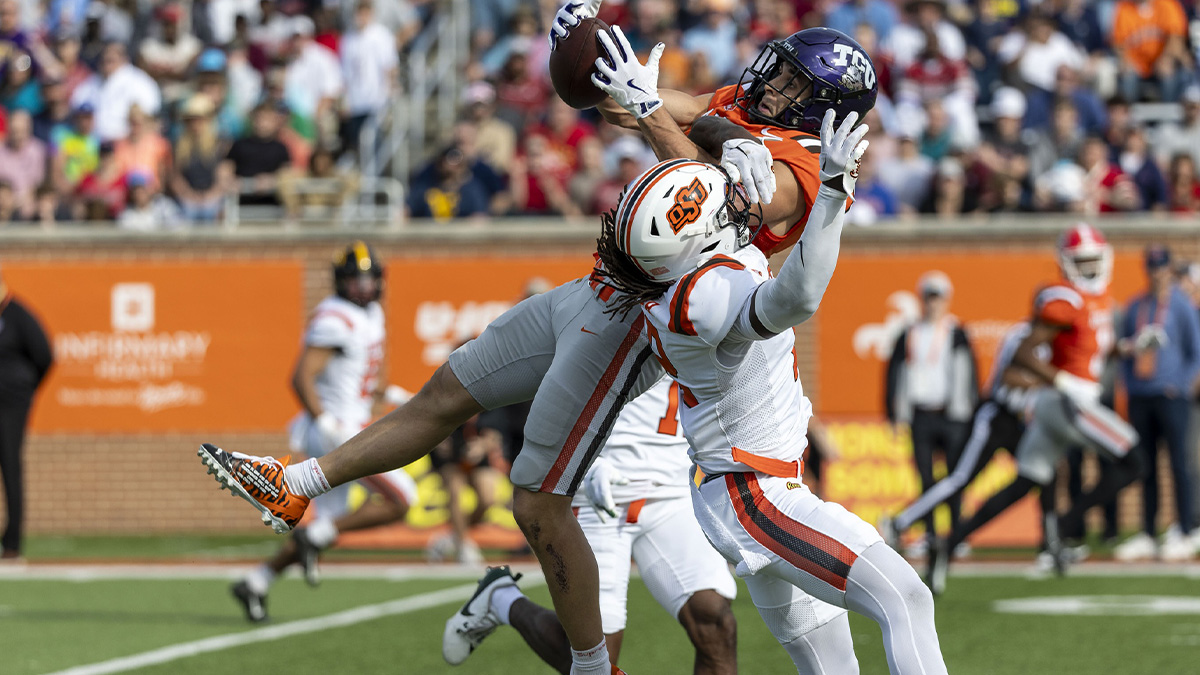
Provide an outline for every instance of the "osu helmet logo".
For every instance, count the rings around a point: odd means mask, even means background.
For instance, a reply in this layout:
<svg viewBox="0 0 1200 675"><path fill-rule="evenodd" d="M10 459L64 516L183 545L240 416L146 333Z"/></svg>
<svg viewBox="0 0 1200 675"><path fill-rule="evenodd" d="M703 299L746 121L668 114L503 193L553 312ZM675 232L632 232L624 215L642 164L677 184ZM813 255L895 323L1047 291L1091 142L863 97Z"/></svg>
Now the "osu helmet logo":
<svg viewBox="0 0 1200 675"><path fill-rule="evenodd" d="M708 195L708 191L698 177L693 179L691 183L678 189L673 197L674 203L667 213L667 220L673 232L677 234L687 225L695 222L700 216L702 204Z"/></svg>

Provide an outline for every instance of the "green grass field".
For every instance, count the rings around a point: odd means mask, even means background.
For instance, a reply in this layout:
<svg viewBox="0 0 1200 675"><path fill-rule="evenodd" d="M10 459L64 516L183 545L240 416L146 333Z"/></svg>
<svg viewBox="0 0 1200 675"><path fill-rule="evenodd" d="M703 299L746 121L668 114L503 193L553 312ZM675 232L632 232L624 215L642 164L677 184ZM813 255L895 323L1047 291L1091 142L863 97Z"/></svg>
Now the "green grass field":
<svg viewBox="0 0 1200 675"><path fill-rule="evenodd" d="M222 578L54 580L0 579L0 671L8 675L34 675L67 671L77 675L123 672L144 674L279 673L294 675L341 673L460 673L470 675L549 672L510 628L498 631L462 666L453 670L440 659L440 640L444 620L471 591L474 582L465 578L390 579L382 578L329 578L315 591L293 577L276 584L269 602L273 620L266 627L245 624ZM949 592L937 602L937 619L942 647L951 673L959 675L1060 674L1182 675L1196 673L1200 643L1200 580L1181 574L1170 576L1080 577L1034 581L1018 577L952 577ZM653 601L639 581L631 585L629 625L621 665L632 674L690 673L691 649L681 629ZM1061 596L1163 596L1191 601L1180 614L1143 614L1119 607L1107 614L1091 616L1047 616L997 613L993 604L1000 599ZM740 671L746 674L795 672L784 654L760 622L742 586L737 603ZM851 618L862 673L887 673L880 634L872 622ZM166 653L170 660L138 668L136 660L79 668L145 652ZM545 587L532 583L527 592L536 601L548 603ZM208 638L210 651L187 644ZM331 616L354 625L332 625Z"/></svg>

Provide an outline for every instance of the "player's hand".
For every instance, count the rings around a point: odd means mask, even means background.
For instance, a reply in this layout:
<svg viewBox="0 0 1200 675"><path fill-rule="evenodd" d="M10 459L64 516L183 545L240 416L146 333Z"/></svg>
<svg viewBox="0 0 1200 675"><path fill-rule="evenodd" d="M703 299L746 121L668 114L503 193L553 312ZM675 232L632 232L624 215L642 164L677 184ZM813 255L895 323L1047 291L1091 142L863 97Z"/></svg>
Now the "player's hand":
<svg viewBox="0 0 1200 675"><path fill-rule="evenodd" d="M612 493L612 485L627 485L630 481L617 471L615 467L601 456L596 459L592 466L585 475L583 483L584 492L603 523L607 521L606 515L617 518L616 507Z"/></svg>
<svg viewBox="0 0 1200 675"><path fill-rule="evenodd" d="M549 37L550 49L554 50L558 39L564 39L568 36L570 28L578 25L583 18L595 18L601 4L601 0L572 0L559 9L552 22Z"/></svg>
<svg viewBox="0 0 1200 675"><path fill-rule="evenodd" d="M864 138L868 131L868 126L864 124L854 128L859 116L857 112L850 112L835 131L834 126L835 112L831 109L826 112L822 125L821 138L820 170L819 175L821 183L848 196L852 196L858 173L859 163L869 144Z"/></svg>
<svg viewBox="0 0 1200 675"><path fill-rule="evenodd" d="M639 62L629 42L618 26L612 26L613 37L602 31L595 33L608 55L608 61L615 65L611 68L603 57L597 59L595 66L597 72L590 76L595 86L606 92L615 102L637 119L645 118L664 104L657 92L659 64L665 45L660 42L653 49L645 65Z"/></svg>
<svg viewBox="0 0 1200 675"><path fill-rule="evenodd" d="M314 421L318 432L330 450L337 448L354 436L357 432L328 412L323 412Z"/></svg>
<svg viewBox="0 0 1200 675"><path fill-rule="evenodd" d="M1055 387L1072 401L1081 404L1093 404L1098 402L1103 389L1100 384L1074 375L1063 370L1059 370L1052 381Z"/></svg>
<svg viewBox="0 0 1200 675"><path fill-rule="evenodd" d="M1137 352L1160 349L1167 346L1169 339L1163 327L1155 324L1148 324L1139 330L1134 339L1134 348Z"/></svg>
<svg viewBox="0 0 1200 675"><path fill-rule="evenodd" d="M720 165L730 176L733 182L743 184L750 202L767 204L771 203L776 187L776 179L772 167L774 161L770 152L761 141L742 138L728 140L723 143Z"/></svg>

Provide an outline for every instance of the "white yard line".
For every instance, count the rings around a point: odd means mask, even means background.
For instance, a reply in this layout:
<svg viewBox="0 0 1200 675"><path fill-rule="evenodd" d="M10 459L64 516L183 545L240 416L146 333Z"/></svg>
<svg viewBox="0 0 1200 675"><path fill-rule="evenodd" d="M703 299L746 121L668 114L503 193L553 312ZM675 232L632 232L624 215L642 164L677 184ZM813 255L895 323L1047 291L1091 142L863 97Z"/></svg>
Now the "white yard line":
<svg viewBox="0 0 1200 675"><path fill-rule="evenodd" d="M207 579L226 580L240 578L254 564L242 563L230 563L99 564L52 564L0 565L0 581L17 581L36 580L84 582L106 580ZM390 581L401 581L425 579L477 579L484 573L483 566L476 565L376 564L350 563L323 563L320 571L325 579L380 579ZM540 569L535 562L511 565L514 572L523 572L530 576L540 576Z"/></svg>
<svg viewBox="0 0 1200 675"><path fill-rule="evenodd" d="M62 670L47 675L104 675L123 672L241 646L349 626L389 616L399 615L465 600L474 592L477 584L471 583L378 604L363 606L324 616L290 622L242 632L216 636L172 645L142 653ZM535 584L543 582L539 578L527 580Z"/></svg>

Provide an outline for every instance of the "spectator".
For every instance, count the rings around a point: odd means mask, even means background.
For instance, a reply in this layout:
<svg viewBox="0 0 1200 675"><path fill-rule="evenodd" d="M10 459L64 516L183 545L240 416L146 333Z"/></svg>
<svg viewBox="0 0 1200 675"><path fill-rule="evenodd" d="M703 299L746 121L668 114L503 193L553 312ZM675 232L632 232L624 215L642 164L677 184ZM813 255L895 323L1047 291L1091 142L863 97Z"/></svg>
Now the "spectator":
<svg viewBox="0 0 1200 675"><path fill-rule="evenodd" d="M962 28L966 44L966 59L972 70L982 102L990 102L990 95L993 90L1000 86L1003 67L998 51L999 46L1010 32L1015 20L1019 5L1001 0L983 0L976 5L977 14L974 20L969 22Z"/></svg>
<svg viewBox="0 0 1200 675"><path fill-rule="evenodd" d="M925 123L920 142L920 153L936 162L940 160L954 149L954 126L941 100L931 99L924 104L924 113Z"/></svg>
<svg viewBox="0 0 1200 675"><path fill-rule="evenodd" d="M482 159L491 166L502 173L507 173L516 153L516 133L511 125L495 117L496 91L488 82L478 81L467 85L462 98L464 106L463 116L475 126L477 131L477 140L476 145Z"/></svg>
<svg viewBox="0 0 1200 675"><path fill-rule="evenodd" d="M326 183L320 190L306 190L300 181L306 179L294 173L290 175L280 183L280 196L289 217L294 218L302 216L328 217L334 214L335 210L359 193L359 176L357 172L349 169L339 169L336 163L334 154L330 149L318 146L311 154L307 171L307 179L318 179Z"/></svg>
<svg viewBox="0 0 1200 675"><path fill-rule="evenodd" d="M680 45L686 52L702 59L701 63L709 70L715 83L719 85L729 82L740 74L736 45L738 27L732 16L736 6L734 0L699 0L698 5L701 12L700 22L682 33Z"/></svg>
<svg viewBox="0 0 1200 675"><path fill-rule="evenodd" d="M61 80L48 80L43 83L42 87L43 109L33 120L33 135L49 146L52 141L52 137L55 128L70 125L71 121L71 109L65 85Z"/></svg>
<svg viewBox="0 0 1200 675"><path fill-rule="evenodd" d="M285 46L292 34L294 26L290 17L278 11L276 3L272 0L259 0L259 21L249 30L249 38L252 44L261 49L268 61L276 60L281 57Z"/></svg>
<svg viewBox="0 0 1200 675"><path fill-rule="evenodd" d="M202 52L198 58L195 67L195 93L204 95L213 103L218 134L227 138L234 138L244 135L245 123L254 107L259 102L256 97L247 110L245 101L235 101L230 92L229 80L226 75L228 60L224 52L218 49L210 48ZM280 70L280 82L282 82L282 70Z"/></svg>
<svg viewBox="0 0 1200 675"><path fill-rule="evenodd" d="M592 213L606 213L616 208L624 188L645 170L644 149L639 141L629 136L621 136L626 142L615 143L612 147L616 165L613 171L605 171L608 177L597 188L591 200L590 208Z"/></svg>
<svg viewBox="0 0 1200 675"><path fill-rule="evenodd" d="M24 302L16 297L0 276L0 471L3 475L6 502L7 524L0 541L0 559L12 560L21 558L24 512L24 485L22 467L22 449L29 411L38 388L43 381L53 362L50 342L42 325Z"/></svg>
<svg viewBox="0 0 1200 675"><path fill-rule="evenodd" d="M375 4L375 15L377 20L392 33L399 52L406 52L411 41L419 33L422 26L421 18L414 6L409 0L386 0Z"/></svg>
<svg viewBox="0 0 1200 675"><path fill-rule="evenodd" d="M1129 101L1120 97L1113 97L1106 102L1106 114L1108 122L1104 132L1104 139L1108 146L1110 158L1116 158L1122 146L1127 135L1137 124L1132 114L1132 107Z"/></svg>
<svg viewBox="0 0 1200 675"><path fill-rule="evenodd" d="M0 227L6 226L13 223L21 221L23 217L22 213L18 209L14 190L12 185L6 180L0 177Z"/></svg>
<svg viewBox="0 0 1200 675"><path fill-rule="evenodd" d="M293 17L291 36L284 48L284 54L287 64L284 79L284 96L292 116L291 125L303 138L314 142L328 137L328 131L333 129L335 105L343 90L341 67L334 53L313 41L314 23L306 16Z"/></svg>
<svg viewBox="0 0 1200 675"><path fill-rule="evenodd" d="M1078 122L1078 113L1073 103L1065 99L1059 99L1054 104L1050 128L1042 131L1034 131L1030 136L1031 140L1029 156L1030 172L1035 180L1062 162L1072 162L1077 157L1085 137Z"/></svg>
<svg viewBox="0 0 1200 675"><path fill-rule="evenodd" d="M953 220L962 214L976 210L977 200L975 191L970 189L967 174L961 162L956 157L946 156L938 161L936 171L928 198L921 208L922 212L934 214L938 218L944 220Z"/></svg>
<svg viewBox="0 0 1200 675"><path fill-rule="evenodd" d="M531 215L553 215L576 216L582 213L580 207L571 201L566 190L566 184L572 171L559 154L551 149L551 143L542 135L529 135L524 138L523 151L515 160L510 175L509 184L516 212Z"/></svg>
<svg viewBox="0 0 1200 675"><path fill-rule="evenodd" d="M489 75L495 73L503 67L513 53L518 52L528 53L534 49L534 42L540 40L545 41L540 30L537 17L530 7L520 7L512 14L506 34L480 57L480 64Z"/></svg>
<svg viewBox="0 0 1200 675"><path fill-rule="evenodd" d="M517 130L525 129L545 107L550 97L545 81L532 74L529 57L530 41L525 41L520 44L514 44L513 49L496 78L497 117Z"/></svg>
<svg viewBox="0 0 1200 675"><path fill-rule="evenodd" d="M882 220L894 219L899 214L899 206L896 197L879 179L874 156L868 153L863 158L859 168L859 176L856 183L854 207L846 213L847 222L861 226L871 226Z"/></svg>
<svg viewBox="0 0 1200 675"><path fill-rule="evenodd" d="M1180 213L1200 213L1200 177L1197 173L1196 164L1191 155L1181 152L1172 157L1169 166L1167 183L1169 193L1168 208L1171 212Z"/></svg>
<svg viewBox="0 0 1200 675"><path fill-rule="evenodd" d="M232 144L222 170L228 175L239 179L240 202L244 204L279 204L277 189L280 178L288 171L291 161L289 150L279 138L283 123L282 115L269 104L264 103L255 108L252 117L251 134L237 140Z"/></svg>
<svg viewBox="0 0 1200 675"><path fill-rule="evenodd" d="M32 136L32 120L28 111L18 110L11 113L8 122L8 131L4 143L0 145L0 180L6 181L13 190L17 210L24 217L29 217L34 212L34 189L46 180L46 146L40 141Z"/></svg>
<svg viewBox="0 0 1200 675"><path fill-rule="evenodd" d="M225 70L226 74L226 107L230 115L238 119L246 119L263 96L263 74L251 64L245 43L232 43L228 48ZM203 73L198 63L197 70ZM231 132L230 137L237 134Z"/></svg>
<svg viewBox="0 0 1200 675"><path fill-rule="evenodd" d="M157 14L161 36L147 38L140 43L139 64L143 70L157 82L161 90L163 99L169 104L181 100L189 87L187 81L193 62L203 49L203 44L193 35L181 31L180 23L183 17L183 8L172 0L158 7Z"/></svg>
<svg viewBox="0 0 1200 675"><path fill-rule="evenodd" d="M228 43L234 38L236 17L243 14L253 24L257 23L260 17L259 12L259 7L262 0L257 1L253 0L207 0L207 10L204 22L211 33L211 40L205 42L217 45L224 45Z"/></svg>
<svg viewBox="0 0 1200 675"><path fill-rule="evenodd" d="M355 12L355 30L346 34L342 40L340 54L343 74L346 82L345 106L346 116L342 123L341 134L343 148L358 151L359 136L363 126L370 116L382 114L387 108L396 87L399 62L394 34L374 19L372 0L359 0Z"/></svg>
<svg viewBox="0 0 1200 675"><path fill-rule="evenodd" d="M1200 320L1189 298L1173 284L1169 250L1159 245L1146 248L1145 263L1149 286L1147 291L1131 300L1124 314L1119 330L1118 350L1122 357L1122 374L1128 394L1129 420L1139 436L1139 445L1132 451L1144 453L1146 473L1142 482L1143 508L1143 530L1117 547L1113 553L1120 561L1154 557L1159 502L1158 447L1160 439L1165 442L1169 455L1175 494L1177 524L1167 529L1161 553L1164 560L1187 560L1193 552L1188 536L1194 528L1191 500L1193 492L1185 456L1189 403L1200 367Z"/></svg>
<svg viewBox="0 0 1200 675"><path fill-rule="evenodd" d="M1157 129L1154 137L1159 161L1164 161L1181 152L1190 154L1194 163L1200 164L1200 85L1192 85L1187 88L1181 97L1182 103L1182 121L1178 123L1171 122L1160 125Z"/></svg>
<svg viewBox="0 0 1200 675"><path fill-rule="evenodd" d="M96 24L98 40L107 43L119 43L123 45L129 45L133 43L135 26L133 20L125 10L107 0L92 0L87 9L86 16L86 24Z"/></svg>
<svg viewBox="0 0 1200 675"><path fill-rule="evenodd" d="M228 153L228 144L223 141L217 132L214 120L214 107L210 99L202 94L195 94L185 102L180 111L183 121L183 130L174 147L170 183L171 190L179 202L183 219L192 222L213 222L220 213L226 188L221 182L220 165Z"/></svg>
<svg viewBox="0 0 1200 675"><path fill-rule="evenodd" d="M9 55L3 73L3 79L0 85L0 106L10 112L21 110L35 116L41 113L43 106L40 86L33 76L34 70L31 56L26 51L17 50Z"/></svg>
<svg viewBox="0 0 1200 675"><path fill-rule="evenodd" d="M100 143L96 170L82 179L77 186L75 193L78 197L77 206L74 212L74 218L82 220L114 220L124 207L126 198L126 179L114 157L114 148L112 143Z"/></svg>
<svg viewBox="0 0 1200 675"><path fill-rule="evenodd" d="M53 48L53 55L59 63L68 99L72 97L76 89L91 77L93 73L86 63L80 58L81 52L81 43L79 37L69 25L58 29L54 35Z"/></svg>
<svg viewBox="0 0 1200 675"><path fill-rule="evenodd" d="M925 44L919 56L903 73L896 90L895 100L898 115L912 115L923 106L934 104L940 107L949 118L947 141L949 146L957 148L971 148L978 144L979 131L975 108L976 96L975 81L965 60L949 58L941 51L936 33L932 30L925 30Z"/></svg>
<svg viewBox="0 0 1200 675"><path fill-rule="evenodd" d="M999 58L1011 69L1018 80L1025 85L1047 93L1054 91L1056 84L1055 79L1059 68L1064 65L1074 69L1081 69L1085 64L1084 54L1066 36L1056 30L1053 18L1042 10L1032 10L1026 17L1022 29L1011 31L997 47Z"/></svg>
<svg viewBox="0 0 1200 675"><path fill-rule="evenodd" d="M589 136L581 141L577 149L577 167L568 183L568 192L572 201L577 204L588 214L602 213L597 208L596 199L598 190L608 180L604 168L603 146L597 137Z"/></svg>
<svg viewBox="0 0 1200 675"><path fill-rule="evenodd" d="M548 151L557 154L561 162L574 170L578 165L578 147L582 141L595 135L594 127L589 123L581 119L579 111L571 107L556 97L549 102L544 124L536 125L525 131L526 133L544 136L548 143Z"/></svg>
<svg viewBox="0 0 1200 675"><path fill-rule="evenodd" d="M883 44L891 53L896 68L902 73L919 58L925 47L926 35L931 32L937 36L940 51L946 58L957 61L966 58L966 44L960 29L945 19L945 0L909 0L904 6L903 21L892 30L890 40Z"/></svg>
<svg viewBox="0 0 1200 675"><path fill-rule="evenodd" d="M482 218L490 213L493 199L503 186L489 183L485 175L476 172L469 158L459 145L451 145L414 176L410 186L409 203L410 215L415 218L431 218L442 221L458 218Z"/></svg>
<svg viewBox="0 0 1200 675"><path fill-rule="evenodd" d="M1084 69L1091 72L1099 59L1107 58L1109 47L1097 6L1099 4L1090 0L1062 0L1049 4L1056 22L1056 28L1086 54L1094 67Z"/></svg>
<svg viewBox="0 0 1200 675"><path fill-rule="evenodd" d="M73 110L71 126L57 126L52 135L50 147L52 148L52 182L59 194L65 197L73 193L82 180L97 170L99 163L100 142L94 131L94 115L90 105L86 103Z"/></svg>
<svg viewBox="0 0 1200 675"><path fill-rule="evenodd" d="M1120 93L1128 101L1143 101L1143 84L1151 83L1157 86L1158 100L1173 102L1177 100L1193 66L1185 42L1187 23L1183 9L1178 0L1117 0L1110 38L1112 47L1118 58Z"/></svg>
<svg viewBox="0 0 1200 675"><path fill-rule="evenodd" d="M157 130L157 121L146 116L135 104L129 111L129 136L115 143L115 159L122 173L127 174L137 173L145 176L149 181L149 188L152 193L160 192L170 169L171 148L169 144Z"/></svg>
<svg viewBox="0 0 1200 675"><path fill-rule="evenodd" d="M1118 159L1118 164L1124 173L1131 177L1138 190L1140 201L1140 211L1161 211L1166 207L1168 199L1168 186L1157 163L1149 153L1145 132L1139 127L1135 127L1130 130Z"/></svg>
<svg viewBox="0 0 1200 675"><path fill-rule="evenodd" d="M74 107L89 102L95 110L97 133L103 141L117 141L129 134L128 122L130 109L136 104L147 116L157 116L162 101L157 84L143 71L129 63L124 46L119 43L109 43L103 48L97 73L79 86L72 95L71 102Z"/></svg>
<svg viewBox="0 0 1200 675"><path fill-rule="evenodd" d="M896 156L881 161L879 165L880 180L895 196L902 214L917 212L928 194L934 173L934 163L930 158L920 153L917 141L918 134L911 123L906 123L899 136Z"/></svg>
<svg viewBox="0 0 1200 675"><path fill-rule="evenodd" d="M938 451L944 455L948 471L953 471L970 429L969 422L978 397L979 388L972 345L959 322L949 311L953 289L949 278L941 271L933 270L922 274L917 289L922 305L921 317L898 336L886 370L885 408L888 418L898 433L907 426L912 441L913 457L924 492L934 485L933 458ZM952 522L958 522L961 499L956 497L949 501ZM925 522L927 537L932 537L935 531L932 512Z"/></svg>
<svg viewBox="0 0 1200 675"><path fill-rule="evenodd" d="M1059 65L1055 78L1055 86L1053 91L1049 92L1036 88L1031 88L1028 92L1028 108L1024 120L1024 127L1030 129L1042 129L1050 127L1054 103L1061 99L1069 100L1075 106L1078 123L1083 133L1089 135L1104 133L1108 123L1106 110L1102 101L1091 88L1082 83L1079 71L1068 65Z"/></svg>
<svg viewBox="0 0 1200 675"><path fill-rule="evenodd" d="M486 161L480 152L478 143L479 139L478 127L468 121L462 121L454 125L452 143L462 151L473 175L483 183L491 195L489 206L489 212L494 215L506 215L511 209L511 202L507 184L506 176Z"/></svg>
<svg viewBox="0 0 1200 675"><path fill-rule="evenodd" d="M982 183L979 198L979 208L985 211L1018 211L1027 201L1031 187L1029 159L1033 146L1021 129L1022 118L1026 113L1026 100L1019 90L1011 87L1003 87L995 92L990 107L994 123L991 131L985 137L976 154L974 170L982 174Z"/></svg>
<svg viewBox="0 0 1200 675"><path fill-rule="evenodd" d="M126 205L118 219L118 225L121 229L145 232L160 230L178 229L182 225L177 208L171 200L153 189L150 175L140 172L134 172L127 175L126 185L128 196Z"/></svg>
<svg viewBox="0 0 1200 675"><path fill-rule="evenodd" d="M1136 210L1141 205L1140 196L1136 186L1127 174L1123 172L1119 166L1109 161L1107 150L1103 140L1095 137L1090 137L1084 141L1079 154L1079 165L1085 172L1084 192L1085 196L1084 208L1086 213L1101 213Z"/></svg>
<svg viewBox="0 0 1200 675"><path fill-rule="evenodd" d="M60 204L55 189L48 182L38 187L35 193L35 211L30 221L36 222L42 229L54 229L56 222L60 220L70 220L69 208Z"/></svg>
<svg viewBox="0 0 1200 675"><path fill-rule="evenodd" d="M825 25L848 35L854 35L859 24L867 24L872 28L880 40L885 41L889 38L892 28L899 23L899 15L894 4L885 0L849 0L834 5L826 14Z"/></svg>

